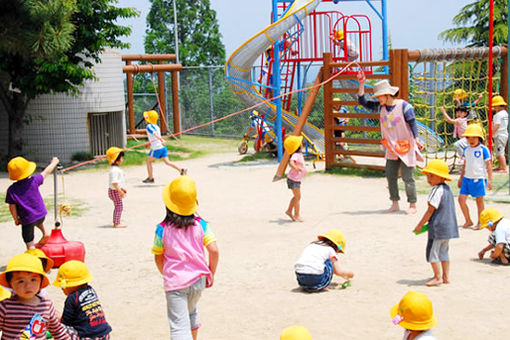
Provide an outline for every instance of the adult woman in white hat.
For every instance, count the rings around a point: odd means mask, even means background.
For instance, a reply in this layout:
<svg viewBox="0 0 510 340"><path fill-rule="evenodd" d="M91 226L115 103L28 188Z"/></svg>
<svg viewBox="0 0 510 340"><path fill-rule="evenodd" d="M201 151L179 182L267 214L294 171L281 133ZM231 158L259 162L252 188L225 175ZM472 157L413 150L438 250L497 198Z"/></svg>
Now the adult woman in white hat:
<svg viewBox="0 0 510 340"><path fill-rule="evenodd" d="M406 211L409 215L416 213L416 204L417 198L414 177L414 170L417 161L423 161L420 150L423 146L420 141L413 108L408 102L395 98L400 88L391 86L387 80L383 80L376 83L373 88L374 92L374 96L377 100L365 98L364 85L366 79L364 73L360 72L357 77L359 82L358 99L359 103L366 108L380 113L380 123L382 139L381 144L385 147L386 171L386 176L388 183L389 192L392 203L390 207L386 212L395 212L400 210L399 205L399 191L397 182L400 168L404 183L409 207Z"/></svg>

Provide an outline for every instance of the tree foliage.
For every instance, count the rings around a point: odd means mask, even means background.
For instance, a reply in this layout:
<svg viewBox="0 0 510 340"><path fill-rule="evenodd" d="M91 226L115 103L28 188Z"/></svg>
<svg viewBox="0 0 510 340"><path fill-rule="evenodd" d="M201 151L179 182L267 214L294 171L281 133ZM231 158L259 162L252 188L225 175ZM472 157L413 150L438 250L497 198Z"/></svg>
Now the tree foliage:
<svg viewBox="0 0 510 340"><path fill-rule="evenodd" d="M197 0L193 1L183 0L176 0L177 24L179 51L180 62L185 66L214 65L225 64L225 49L221 39L215 11L211 9L209 0ZM145 42L145 53L175 53L173 0L150 0L152 4L150 11L147 17L147 26Z"/></svg>
<svg viewBox="0 0 510 340"><path fill-rule="evenodd" d="M461 10L453 19L453 23L458 27L448 29L440 33L439 37L446 41L457 43L467 43L466 47L477 47L489 45L489 4L491 0L479 0L464 6ZM508 13L507 0L494 0L494 16L493 39L493 44L498 45L507 44L508 38L508 30L507 23Z"/></svg>
<svg viewBox="0 0 510 340"><path fill-rule="evenodd" d="M115 21L119 18L126 18L138 15L134 9L114 7L116 0L49 0L45 1L29 0L3 0L0 15L0 101L6 109L9 119L9 155L22 154L22 134L26 108L29 101L39 95L56 92L67 92L76 93L85 80L95 78L91 68L94 62L99 62L99 57L104 48L123 48L129 46L118 38L130 34L130 28L117 25Z"/></svg>

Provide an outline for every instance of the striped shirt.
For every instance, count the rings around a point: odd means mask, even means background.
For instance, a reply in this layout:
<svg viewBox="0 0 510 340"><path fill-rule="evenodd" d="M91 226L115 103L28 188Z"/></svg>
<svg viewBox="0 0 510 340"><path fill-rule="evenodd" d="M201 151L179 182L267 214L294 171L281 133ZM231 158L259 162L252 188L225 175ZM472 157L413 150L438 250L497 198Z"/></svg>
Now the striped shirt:
<svg viewBox="0 0 510 340"><path fill-rule="evenodd" d="M34 329L36 333L34 339L39 340L46 339L46 331L49 331L53 336L55 340L71 340L67 334L63 325L58 321L53 304L50 300L38 295L40 302L37 306L26 305L17 300L15 296L0 302L0 330L2 333L1 340L18 340L31 321L33 316L38 314L42 317L42 321L38 323Z"/></svg>

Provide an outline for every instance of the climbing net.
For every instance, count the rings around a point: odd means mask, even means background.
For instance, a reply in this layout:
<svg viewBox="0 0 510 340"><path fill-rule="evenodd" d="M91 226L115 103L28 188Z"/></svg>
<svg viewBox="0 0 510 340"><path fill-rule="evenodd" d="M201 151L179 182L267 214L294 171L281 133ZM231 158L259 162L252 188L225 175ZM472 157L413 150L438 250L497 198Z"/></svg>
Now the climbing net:
<svg viewBox="0 0 510 340"><path fill-rule="evenodd" d="M488 65L487 61L488 49L480 48L473 49L456 49L422 50L420 59L413 63L409 63L410 101L414 107L418 123L420 136L426 146L424 154L427 163L430 159L439 158L454 166L456 159L460 158L453 145L457 139L453 137L454 125L447 122L440 109L443 106L450 118L455 119L455 106L461 104L468 108L468 123L475 122L481 123L486 132L489 123L488 106ZM493 64L493 90L499 94L501 81L502 55L496 53ZM454 93L461 93L459 101L454 100Z"/></svg>

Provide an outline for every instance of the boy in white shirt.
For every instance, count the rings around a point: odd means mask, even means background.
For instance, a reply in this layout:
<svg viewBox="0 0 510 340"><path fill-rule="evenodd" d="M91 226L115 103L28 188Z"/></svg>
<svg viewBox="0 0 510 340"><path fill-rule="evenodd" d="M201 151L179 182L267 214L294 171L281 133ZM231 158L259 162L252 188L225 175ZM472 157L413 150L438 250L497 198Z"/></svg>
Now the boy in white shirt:
<svg viewBox="0 0 510 340"><path fill-rule="evenodd" d="M508 141L508 113L505 109L507 104L504 100L502 96L497 95L493 97L493 109L496 113L493 117L493 132L494 150L499 164L498 168L495 168L494 171L505 173L507 172L505 153L505 149L507 145Z"/></svg>

